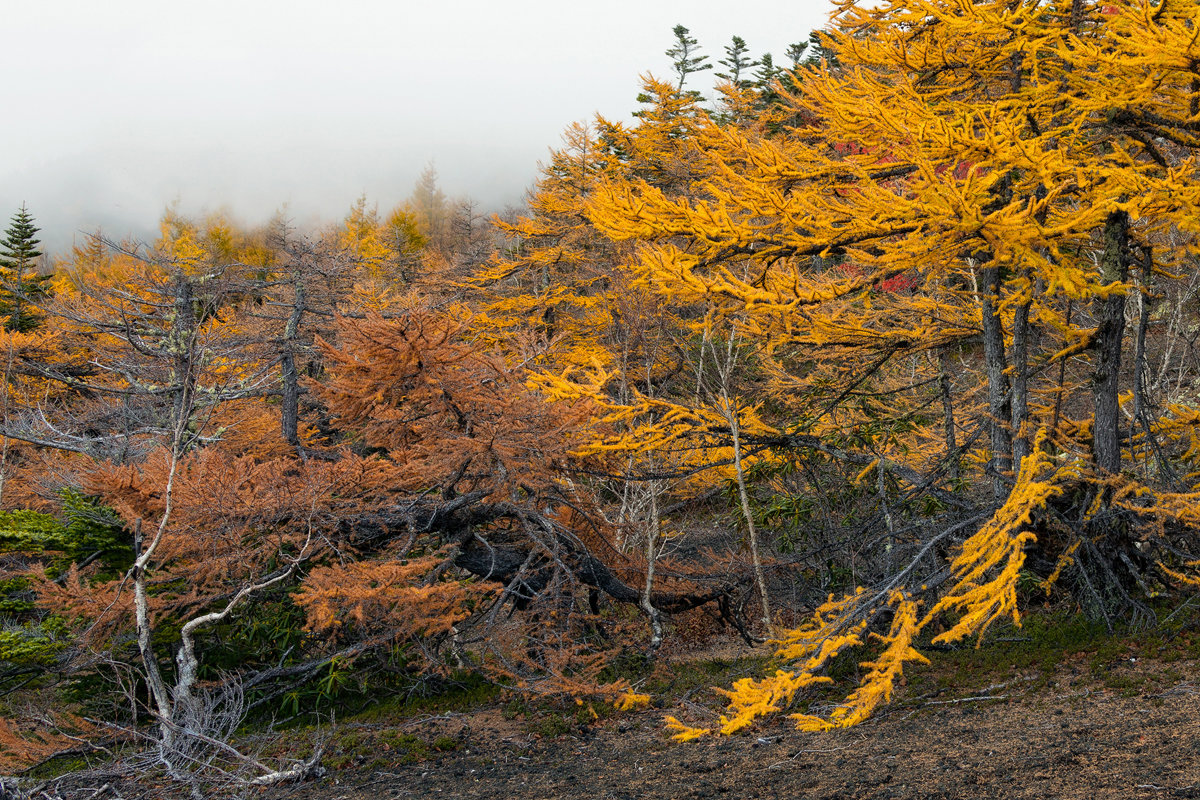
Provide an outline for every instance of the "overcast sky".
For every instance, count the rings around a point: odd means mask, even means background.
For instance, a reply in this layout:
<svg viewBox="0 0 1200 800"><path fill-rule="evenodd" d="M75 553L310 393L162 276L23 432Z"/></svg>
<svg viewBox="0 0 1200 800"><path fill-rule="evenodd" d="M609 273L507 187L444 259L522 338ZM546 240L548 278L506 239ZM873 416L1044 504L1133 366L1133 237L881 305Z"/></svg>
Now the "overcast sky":
<svg viewBox="0 0 1200 800"><path fill-rule="evenodd" d="M601 114L623 120L634 107L641 72L669 77L672 27L684 23L715 63L733 34L743 36L755 56L769 50L783 64L785 47L826 24L829 0L607 0L596 4L563 0L236 0L37 0L21 3L9 0L3 16L4 43L0 51L0 222L25 201L51 250L62 252L81 231L151 236L164 207L175 201L186 214L222 209L253 225L285 206L297 224L340 218L360 194L386 210L406 198L425 164L434 163L446 194L472 196L487 210L518 202L567 124ZM708 90L711 71L695 87Z"/></svg>

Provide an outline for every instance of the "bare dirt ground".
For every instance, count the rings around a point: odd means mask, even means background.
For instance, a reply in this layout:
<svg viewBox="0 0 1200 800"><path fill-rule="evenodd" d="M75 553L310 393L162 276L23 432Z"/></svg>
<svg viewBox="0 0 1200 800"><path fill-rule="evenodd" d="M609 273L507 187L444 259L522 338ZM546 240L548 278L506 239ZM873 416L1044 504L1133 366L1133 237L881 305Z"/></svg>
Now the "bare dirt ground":
<svg viewBox="0 0 1200 800"><path fill-rule="evenodd" d="M372 766L338 768L304 785L277 788L263 797L305 800L389 800L393 798L481 798L635 800L646 798L1062 798L1139 798L1200 797L1200 665L1192 660L1167 663L1124 655L1098 667L1077 659L1058 664L1050 676L1014 666L1007 679L976 687L937 688L934 681L916 681L898 692L894 703L872 720L854 729L825 734L799 734L785 718L765 723L745 735L676 744L662 730L662 716L682 709L651 710L581 726L557 736L535 734L493 709L405 722L404 733L429 741L455 741L457 749L408 763L390 762L386 745L372 752Z"/></svg>

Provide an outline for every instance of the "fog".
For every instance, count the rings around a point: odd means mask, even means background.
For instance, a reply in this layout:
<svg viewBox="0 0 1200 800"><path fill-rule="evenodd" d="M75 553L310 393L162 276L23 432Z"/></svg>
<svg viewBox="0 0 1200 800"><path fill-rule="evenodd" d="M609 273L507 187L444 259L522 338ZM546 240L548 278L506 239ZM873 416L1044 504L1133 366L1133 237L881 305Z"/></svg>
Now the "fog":
<svg viewBox="0 0 1200 800"><path fill-rule="evenodd" d="M388 209L407 197L424 166L433 163L448 196L469 195L490 211L518 202L565 126L596 114L623 120L635 109L640 73L669 77L673 25L686 24L715 64L732 34L743 36L755 56L769 50L782 65L786 47L824 25L831 8L826 0L745 0L741 3L613 1L603 4L461 0L457 2L256 0L66 2L50 0L7 7L0 70L6 120L0 127L0 219L26 202L50 251L63 251L73 239L101 227L111 236L153 237L158 218L169 203L192 215L221 209L252 225L282 210L299 225L340 218L359 195ZM708 71L694 85L707 93L713 79Z"/></svg>

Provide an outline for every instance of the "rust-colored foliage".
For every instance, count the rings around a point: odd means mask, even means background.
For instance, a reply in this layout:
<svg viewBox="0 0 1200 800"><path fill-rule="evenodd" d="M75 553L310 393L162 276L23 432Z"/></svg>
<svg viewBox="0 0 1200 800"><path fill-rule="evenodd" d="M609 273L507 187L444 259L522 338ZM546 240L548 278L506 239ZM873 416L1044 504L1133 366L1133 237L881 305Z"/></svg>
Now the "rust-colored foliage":
<svg viewBox="0 0 1200 800"><path fill-rule="evenodd" d="M26 710L25 714L8 717L0 717L0 768L8 772L16 772L60 752L69 751L79 743L102 733L98 725L72 714Z"/></svg>
<svg viewBox="0 0 1200 800"><path fill-rule="evenodd" d="M320 342L328 376L313 388L326 402L337 426L360 433L366 446L384 450L405 474L405 489L444 485L466 492L485 487L490 492L541 491L555 482L555 470L562 466L574 438L573 431L589 410L586 404L550 406L524 385L524 372L509 366L501 357L481 351L464 337L466 325L447 315L414 310L396 318L342 319L335 342Z"/></svg>
<svg viewBox="0 0 1200 800"><path fill-rule="evenodd" d="M445 566L445 559L436 556L318 567L308 574L295 602L306 611L309 631L326 635L364 636L386 631L391 635L406 639L450 633L456 624L469 616L472 607L486 599L494 590L456 581L440 581L438 566Z"/></svg>

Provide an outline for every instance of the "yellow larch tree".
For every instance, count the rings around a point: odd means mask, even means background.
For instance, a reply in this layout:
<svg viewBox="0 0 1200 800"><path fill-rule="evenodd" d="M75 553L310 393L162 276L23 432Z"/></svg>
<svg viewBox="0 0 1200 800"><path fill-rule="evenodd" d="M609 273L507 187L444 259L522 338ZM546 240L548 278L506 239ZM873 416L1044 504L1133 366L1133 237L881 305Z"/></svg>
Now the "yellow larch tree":
<svg viewBox="0 0 1200 800"><path fill-rule="evenodd" d="M906 579L916 562L899 562L879 587L845 608L846 626L894 605L886 650L845 708L866 708L884 696L920 627L913 604L933 598L931 613L962 613L955 636L979 635L997 616L1014 611L1012 587L1043 520L1067 518L1062 502L1082 503L1061 546L1108 599L1090 598L1100 613L1152 613L1133 593L1170 578L1144 555L1146 530L1158 532L1164 553L1195 552L1178 512L1195 479L1194 412L1155 406L1145 383L1146 314L1135 338L1126 334L1126 300L1136 279L1146 309L1151 285L1193 267L1199 186L1194 177L1199 84L1194 2L861 2L841 0L825 41L837 58L798 77L791 98L798 122L769 137L753 127L693 120L704 175L688 191L669 192L634 175L609 177L597 187L588 211L595 226L615 240L638 244L628 268L671 308L707 308L755 348L777 410L761 443L812 449L828 457L899 478L908 495L942 487L936 499L970 509L973 499L949 493L947 460L967 455L991 484L990 522L964 543L950 590L916 592ZM944 448L929 448L946 354L985 391L942 392ZM1121 473L1131 454L1157 458L1141 480ZM774 708L748 689L733 699L737 707ZM981 422L965 443L953 431L972 416ZM835 712L827 724L850 724L862 714ZM920 540L906 549L918 560L930 551ZM1053 565L1050 541L1040 543Z"/></svg>
<svg viewBox="0 0 1200 800"><path fill-rule="evenodd" d="M590 366L598 360L607 367L610 361L606 348L597 346L613 324L612 303L617 296L612 287L614 252L611 242L596 232L582 211L592 190L608 162L591 127L577 122L563 134L563 146L552 153L528 199L528 210L514 219L493 221L506 240L506 247L470 279L472 304L481 309L475 321L480 333L495 344L521 338L532 338L537 351L535 363L550 363L560 368L570 365Z"/></svg>

